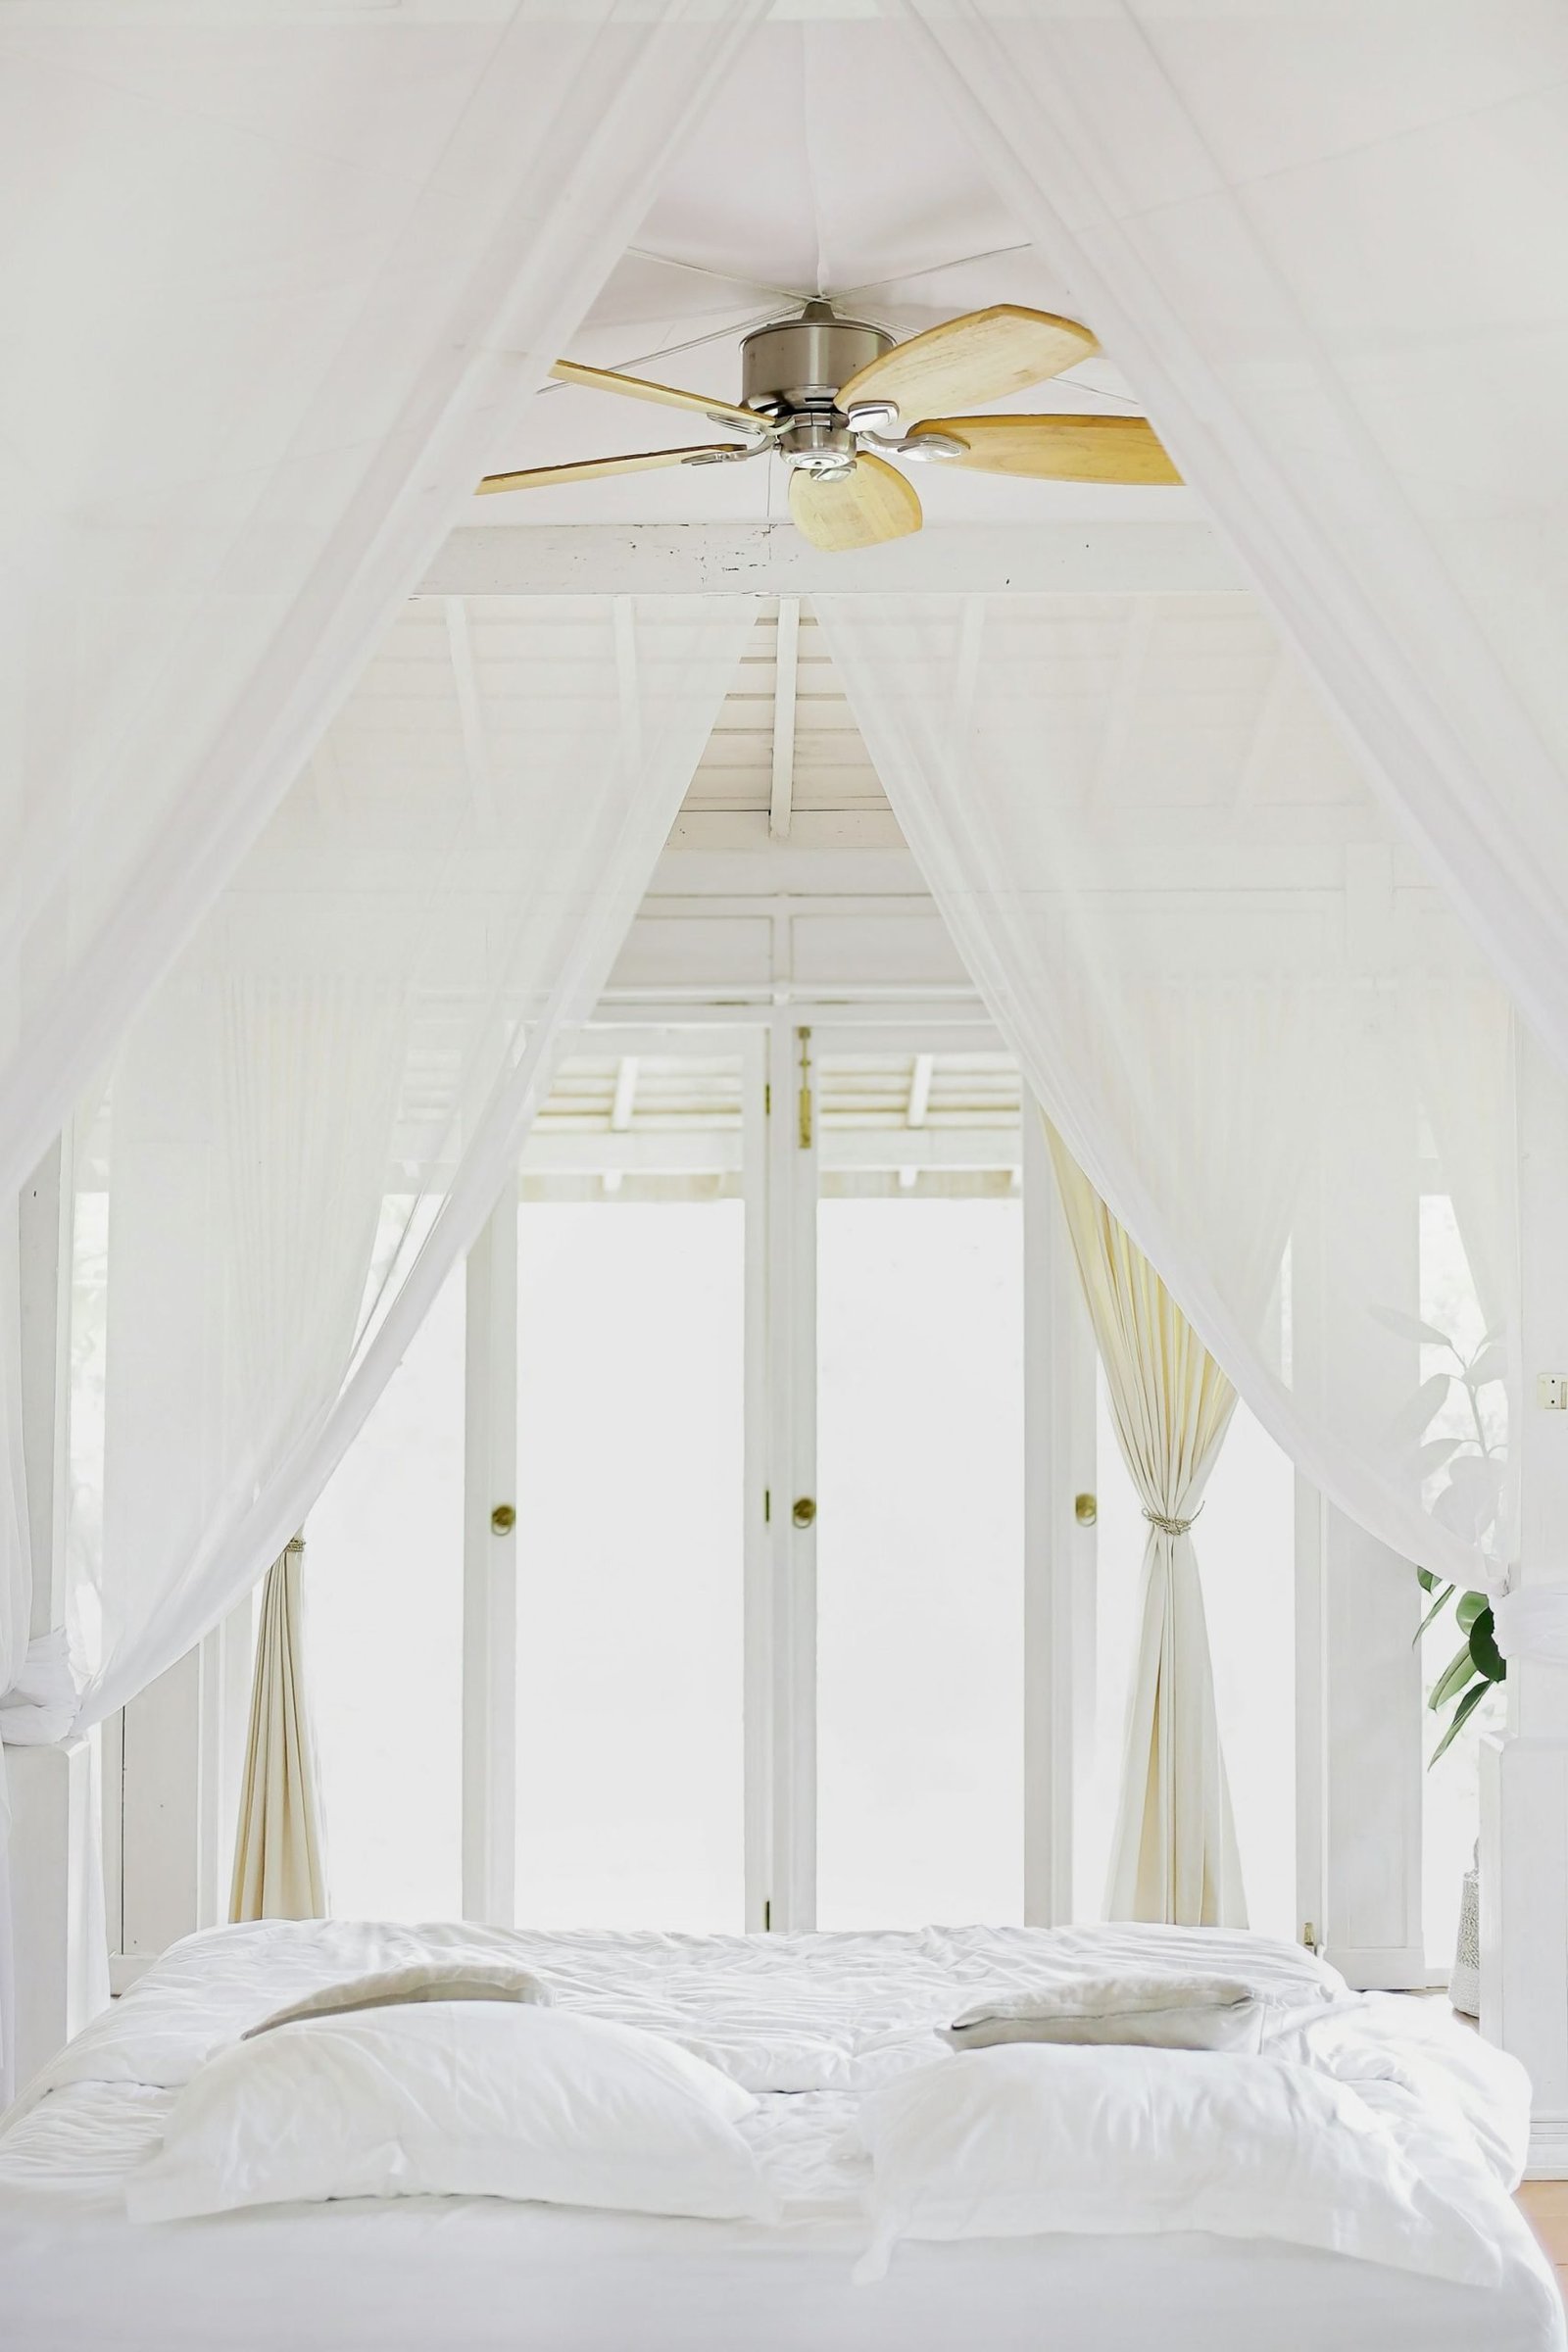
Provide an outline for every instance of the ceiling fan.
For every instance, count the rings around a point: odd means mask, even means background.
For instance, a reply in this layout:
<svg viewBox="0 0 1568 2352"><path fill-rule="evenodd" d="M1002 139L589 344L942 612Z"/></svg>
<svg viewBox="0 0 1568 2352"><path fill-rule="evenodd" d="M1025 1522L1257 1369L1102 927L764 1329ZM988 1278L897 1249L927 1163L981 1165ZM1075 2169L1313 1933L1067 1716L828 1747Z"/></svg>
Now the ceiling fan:
<svg viewBox="0 0 1568 2352"><path fill-rule="evenodd" d="M493 493L666 467L743 462L776 452L790 468L790 508L796 526L817 547L833 553L895 539L920 529L923 514L914 486L887 459L942 463L1021 477L1150 486L1180 481L1169 457L1144 417L1099 414L970 415L946 412L996 401L1067 370L1099 348L1088 328L1064 318L1008 304L969 313L898 344L883 328L837 316L828 301L811 300L796 318L756 329L742 341L743 400L741 406L571 361L558 361L550 372L560 380L693 412L744 438L488 475L478 489Z"/></svg>

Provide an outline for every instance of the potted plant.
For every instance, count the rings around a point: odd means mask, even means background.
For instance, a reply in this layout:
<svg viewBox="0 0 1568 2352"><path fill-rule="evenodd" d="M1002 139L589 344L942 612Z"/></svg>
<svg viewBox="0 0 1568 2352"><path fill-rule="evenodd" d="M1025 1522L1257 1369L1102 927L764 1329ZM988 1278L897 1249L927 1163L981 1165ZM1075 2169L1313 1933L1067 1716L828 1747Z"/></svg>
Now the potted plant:
<svg viewBox="0 0 1568 2352"><path fill-rule="evenodd" d="M1489 1692L1506 1679L1507 1665L1495 1642L1493 1609L1485 1592L1460 1592L1452 1582L1443 1586L1432 1572L1423 1568L1416 1571L1424 1592L1435 1596L1418 1629L1416 1642L1451 1601L1462 1643L1428 1693L1427 1705L1435 1714L1449 1706L1452 1710L1427 1767L1436 1765ZM1455 1957L1448 1987L1450 2001L1459 2014L1478 2017L1480 2001L1479 1843L1470 1868L1464 1875Z"/></svg>

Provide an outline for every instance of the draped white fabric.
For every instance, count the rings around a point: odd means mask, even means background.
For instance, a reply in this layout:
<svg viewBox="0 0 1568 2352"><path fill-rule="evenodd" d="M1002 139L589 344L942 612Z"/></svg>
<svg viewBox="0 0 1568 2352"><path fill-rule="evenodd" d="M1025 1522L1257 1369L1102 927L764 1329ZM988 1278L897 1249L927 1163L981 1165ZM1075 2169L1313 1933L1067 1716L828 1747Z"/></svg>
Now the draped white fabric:
<svg viewBox="0 0 1568 2352"><path fill-rule="evenodd" d="M819 598L832 657L901 822L980 989L1077 1162L1144 1250L1255 1415L1324 1493L1403 1555L1474 1585L1497 1575L1512 1543L1506 1439L1518 1398L1509 1009L1438 892L1398 843L1306 682L1250 598L1236 596Z"/></svg>
<svg viewBox="0 0 1568 2352"><path fill-rule="evenodd" d="M994 179L1131 384L1370 760L1369 771L1562 1069L1568 1070L1568 576L1563 557L1568 490L1568 14L1534 0L1364 0L1348 11L1285 0L1230 11L1132 0L907 0L907 10Z"/></svg>
<svg viewBox="0 0 1568 2352"><path fill-rule="evenodd" d="M3 1746L29 1737L35 1727L36 1688L20 1688L27 1658L32 1594L31 1550L22 1429L22 1335L18 1198L0 1193L0 1845L8 1818Z"/></svg>
<svg viewBox="0 0 1568 2352"><path fill-rule="evenodd" d="M107 1188L109 1207L103 1460L77 1462L73 1507L75 1637L93 1672L77 1720L100 1720L180 1654L246 1591L299 1524L455 1262L488 1214L570 1028L598 997L735 671L753 609L737 599L416 601L406 609L313 761L135 1026L78 1154L78 1216ZM94 1334L78 1323L77 1353L91 1358Z"/></svg>
<svg viewBox="0 0 1568 2352"><path fill-rule="evenodd" d="M1144 1255L1048 1127L1057 1187L1104 1375L1117 1442L1148 1522L1139 1646L1132 1673L1122 1784L1105 1898L1106 1918L1246 1928L1247 1910L1227 1775L1221 1749L1208 1637L1192 1526L1234 1412L1236 1394Z"/></svg>
<svg viewBox="0 0 1568 2352"><path fill-rule="evenodd" d="M764 4L751 0L462 0L434 11L287 10L236 0L220 9L29 12L0 28L0 215L24 227L0 253L0 1196L24 1179L276 804L518 413L635 230L674 143Z"/></svg>

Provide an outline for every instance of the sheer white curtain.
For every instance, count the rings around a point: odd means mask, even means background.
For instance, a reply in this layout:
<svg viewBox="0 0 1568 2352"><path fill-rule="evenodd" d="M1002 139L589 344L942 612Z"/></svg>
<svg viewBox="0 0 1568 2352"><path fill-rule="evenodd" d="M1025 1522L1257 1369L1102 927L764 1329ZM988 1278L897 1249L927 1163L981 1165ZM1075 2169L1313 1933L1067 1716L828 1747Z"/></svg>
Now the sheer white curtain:
<svg viewBox="0 0 1568 2352"><path fill-rule="evenodd" d="M1400 1553L1472 1585L1494 1578L1509 1556L1508 1424L1519 1403L1510 1236L1514 1181L1508 1007L1442 896L1398 842L1311 689L1251 598L1233 596L820 598L831 654L901 822L975 979L1075 1159L1150 1257L1250 1409L1320 1489ZM1437 1332L1423 1249L1422 1199L1462 1195L1465 1256L1452 1335ZM1485 1440L1470 1415L1449 1336L1480 1396ZM1500 1294L1481 1310L1478 1281Z"/></svg>
<svg viewBox="0 0 1568 2352"><path fill-rule="evenodd" d="M77 1720L100 1720L184 1651L276 1558L380 1390L448 1270L478 1231L544 1092L568 1031L599 995L734 674L754 609L740 599L534 599L415 603L401 615L311 764L129 1035L79 1181L108 1188L107 1368L102 1463L79 1462L73 1503L76 1642L93 1673Z"/></svg>
<svg viewBox="0 0 1568 2352"><path fill-rule="evenodd" d="M633 233L670 151L766 0L464 0L436 10L295 9L239 1L182 10L37 11L0 27L0 214L19 226L0 259L0 1196L24 1180L277 802L528 396Z"/></svg>
<svg viewBox="0 0 1568 2352"><path fill-rule="evenodd" d="M1364 0L1348 11L1288 0L1229 11L1131 0L906 0L906 12L997 182L1135 390L1370 760L1368 771L1562 1068L1568 1070L1568 576L1562 558L1568 487L1568 15L1533 0Z"/></svg>

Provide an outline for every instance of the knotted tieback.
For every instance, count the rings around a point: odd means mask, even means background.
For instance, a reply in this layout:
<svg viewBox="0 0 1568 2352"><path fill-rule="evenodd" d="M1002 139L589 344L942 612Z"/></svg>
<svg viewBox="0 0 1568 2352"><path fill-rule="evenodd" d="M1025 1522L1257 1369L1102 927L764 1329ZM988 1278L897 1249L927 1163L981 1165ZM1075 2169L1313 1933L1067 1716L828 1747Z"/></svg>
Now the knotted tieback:
<svg viewBox="0 0 1568 2352"><path fill-rule="evenodd" d="M1191 1518L1179 1518L1167 1517L1145 1506L1142 1514L1152 1526L1173 1537L1178 1537L1188 1533L1204 1506L1200 1504Z"/></svg>

